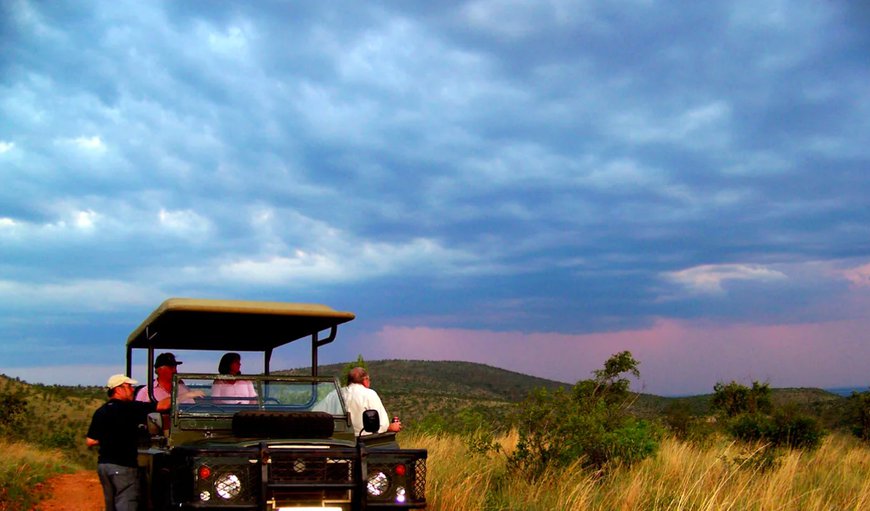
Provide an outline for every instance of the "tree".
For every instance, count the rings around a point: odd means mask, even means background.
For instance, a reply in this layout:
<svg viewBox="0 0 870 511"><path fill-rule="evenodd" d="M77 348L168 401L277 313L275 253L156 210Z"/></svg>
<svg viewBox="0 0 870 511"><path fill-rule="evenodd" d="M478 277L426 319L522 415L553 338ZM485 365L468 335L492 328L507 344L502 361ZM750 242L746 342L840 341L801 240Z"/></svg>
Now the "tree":
<svg viewBox="0 0 870 511"><path fill-rule="evenodd" d="M855 436L870 442L870 391L860 393L853 392L848 401L849 406L847 413L847 418L850 428Z"/></svg>
<svg viewBox="0 0 870 511"><path fill-rule="evenodd" d="M349 374L350 370L356 367L361 367L367 371L368 371L367 365L361 354L358 354L356 361L353 361L346 364L342 372L342 384L348 384L347 379L347 375Z"/></svg>
<svg viewBox="0 0 870 511"><path fill-rule="evenodd" d="M711 403L712 407L722 412L727 417L733 417L745 413L768 413L772 410L771 393L768 383L760 383L754 380L750 388L733 381L727 384L719 382L714 385L714 393Z"/></svg>
<svg viewBox="0 0 870 511"><path fill-rule="evenodd" d="M24 393L20 391L14 392L8 389L0 391L0 408L3 412L0 415L0 436L22 437L27 430L28 414L28 404Z"/></svg>
<svg viewBox="0 0 870 511"><path fill-rule="evenodd" d="M817 419L804 415L794 407L773 410L769 385L754 381L750 388L733 381L727 384L720 382L714 386L714 395L711 403L712 407L723 413L727 419L726 428L736 439L744 441L764 441L772 447L817 448L825 434Z"/></svg>
<svg viewBox="0 0 870 511"><path fill-rule="evenodd" d="M616 354L606 361L603 369L594 371L594 379L578 381L569 392L561 389L551 392L536 388L519 407L517 413L517 422L520 437L515 452L510 458L511 464L534 477L541 474L550 466L564 466L580 459L585 466L599 469L614 461L630 464L653 454L658 446L658 431L646 421L636 419L627 412L627 405L631 398L629 391L629 380L623 377L626 373L639 377L638 362L627 351Z"/></svg>

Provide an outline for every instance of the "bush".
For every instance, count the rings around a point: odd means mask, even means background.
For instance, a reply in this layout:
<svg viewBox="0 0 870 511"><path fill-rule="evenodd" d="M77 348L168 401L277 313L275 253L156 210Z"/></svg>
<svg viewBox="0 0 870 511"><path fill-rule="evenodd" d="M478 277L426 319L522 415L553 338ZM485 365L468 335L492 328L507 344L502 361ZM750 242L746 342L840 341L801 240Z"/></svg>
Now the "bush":
<svg viewBox="0 0 870 511"><path fill-rule="evenodd" d="M714 393L711 403L712 408L720 411L727 417L734 417L741 414L769 413L772 408L771 392L768 384L754 381L750 388L733 381L727 384L719 382L714 385Z"/></svg>
<svg viewBox="0 0 870 511"><path fill-rule="evenodd" d="M771 431L769 433L769 439L774 446L786 446L792 448L814 449L819 446L826 433L821 426L818 419L800 413L794 408L779 409L773 414Z"/></svg>
<svg viewBox="0 0 870 511"><path fill-rule="evenodd" d="M848 401L848 405L847 419L849 427L854 435L866 441L870 441L870 392L865 392L861 393L853 392Z"/></svg>
<svg viewBox="0 0 870 511"><path fill-rule="evenodd" d="M614 460L628 465L653 455L657 451L658 443L661 433L649 422L634 419L630 419L620 429L607 433L604 439L604 444L608 446L607 460Z"/></svg>
<svg viewBox="0 0 870 511"><path fill-rule="evenodd" d="M728 423L727 428L730 434L737 439L746 442L754 442L766 440L769 436L772 426L770 417L762 414L747 414L749 413L736 416Z"/></svg>
<svg viewBox="0 0 870 511"><path fill-rule="evenodd" d="M778 410L771 415L757 413L753 414L742 414L732 419L728 426L729 432L738 440L749 442L765 442L774 447L782 447L812 449L817 448L826 434L817 419L799 413L793 408Z"/></svg>
<svg viewBox="0 0 870 511"><path fill-rule="evenodd" d="M439 435L448 432L449 429L447 420L444 415L436 413L430 413L414 424L412 428L414 431L431 435Z"/></svg>
<svg viewBox="0 0 870 511"><path fill-rule="evenodd" d="M517 418L519 437L517 448L509 460L511 465L534 477L539 476L552 466L565 466L579 459L584 466L599 469L614 461L628 466L657 452L659 431L648 422L631 417L626 410L630 399L628 380L620 376L625 372L638 376L637 363L628 351L611 356L603 369L594 372L595 379L579 381L568 393L563 388L551 393L541 389L532 392L518 409Z"/></svg>
<svg viewBox="0 0 870 511"><path fill-rule="evenodd" d="M26 433L29 419L28 410L28 404L24 393L4 389L0 395L0 408L3 412L0 416L0 436L11 438L20 439L24 438Z"/></svg>
<svg viewBox="0 0 870 511"><path fill-rule="evenodd" d="M708 440L713 431L713 427L702 418L693 414L690 406L687 402L678 400L670 402L663 412L661 419L664 425L673 436L681 440L698 443L702 443Z"/></svg>

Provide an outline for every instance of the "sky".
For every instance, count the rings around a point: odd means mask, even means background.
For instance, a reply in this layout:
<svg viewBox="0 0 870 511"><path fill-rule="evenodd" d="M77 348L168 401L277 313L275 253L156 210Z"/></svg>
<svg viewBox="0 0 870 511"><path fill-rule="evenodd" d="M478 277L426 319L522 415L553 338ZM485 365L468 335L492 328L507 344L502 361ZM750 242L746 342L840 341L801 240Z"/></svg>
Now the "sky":
<svg viewBox="0 0 870 511"><path fill-rule="evenodd" d="M124 344L129 333L164 299L177 296L323 303L358 315L320 355L322 364L364 359L465 360L570 383L589 377L610 355L628 349L640 363L634 389L664 395L710 393L716 381L767 382L773 387L870 386L870 11L864 2L773 1L533 0L310 2L60 2L11 0L0 5L0 372L36 383L97 384L124 368ZM289 367L305 366L308 354L292 352L278 359Z"/></svg>

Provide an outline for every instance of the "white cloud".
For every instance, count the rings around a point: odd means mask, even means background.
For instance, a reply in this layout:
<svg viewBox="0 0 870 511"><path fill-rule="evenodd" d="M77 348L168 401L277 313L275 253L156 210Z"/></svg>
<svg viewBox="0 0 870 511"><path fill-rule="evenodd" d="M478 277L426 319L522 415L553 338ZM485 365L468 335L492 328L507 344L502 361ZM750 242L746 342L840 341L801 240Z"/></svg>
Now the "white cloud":
<svg viewBox="0 0 870 511"><path fill-rule="evenodd" d="M202 235L206 234L210 231L211 225L208 219L191 210L181 210L173 211L161 209L158 214L159 224L167 230L175 234L182 235Z"/></svg>
<svg viewBox="0 0 870 511"><path fill-rule="evenodd" d="M564 27L582 24L586 30L600 32L607 30L607 24L596 15L593 3L558 0L475 0L464 5L460 13L466 24L499 37L507 39L521 38Z"/></svg>
<svg viewBox="0 0 870 511"><path fill-rule="evenodd" d="M474 257L461 251L449 249L430 239L419 238L397 243L390 243L347 240L339 242L337 237L328 236L324 244L313 243L310 248L294 250L290 253L237 259L220 265L217 272L221 278L239 282L248 282L269 285L285 285L297 283L307 285L317 282L346 282L363 280L392 274L435 273L459 274L484 271Z"/></svg>
<svg viewBox="0 0 870 511"><path fill-rule="evenodd" d="M0 154L2 154L11 151L15 146L16 145L12 142L0 141Z"/></svg>
<svg viewBox="0 0 870 511"><path fill-rule="evenodd" d="M683 286L690 291L701 294L720 294L724 292L721 284L730 280L738 280L764 282L780 281L787 278L784 273L757 265L733 264L722 264L720 265L702 265L674 272L665 273L664 277Z"/></svg>
<svg viewBox="0 0 870 511"><path fill-rule="evenodd" d="M91 229L94 227L94 223L98 216L98 214L90 209L85 211L79 211L75 213L74 218L74 224L77 228L84 229Z"/></svg>
<svg viewBox="0 0 870 511"><path fill-rule="evenodd" d="M607 162L596 167L583 178L583 182L587 183L597 188L605 189L618 188L647 188L652 185L659 185L663 183L662 177L663 173L655 169L643 168L636 161L624 159Z"/></svg>
<svg viewBox="0 0 870 511"><path fill-rule="evenodd" d="M0 303L4 304L0 309L21 309L30 311L60 308L64 310L76 310L84 312L119 310L131 305L151 305L165 299L165 294L155 289L135 283L108 279L82 279L50 283L23 282L10 280L0 280ZM32 321L39 321L39 316L32 316Z"/></svg>
<svg viewBox="0 0 870 511"><path fill-rule="evenodd" d="M105 151L106 147L102 140L99 136L87 137L82 137L84 136L69 140L72 144L82 149L101 153Z"/></svg>
<svg viewBox="0 0 870 511"><path fill-rule="evenodd" d="M221 276L234 281L242 281L263 284L282 285L288 282L309 283L323 279L334 281L341 281L348 277L350 268L340 266L337 260L326 254L311 254L298 249L292 256L273 256L264 258L239 260L221 265L219 271Z"/></svg>
<svg viewBox="0 0 870 511"><path fill-rule="evenodd" d="M631 110L613 115L609 122L609 130L614 137L621 138L633 143L644 143L677 142L688 147L708 148L725 146L730 140L731 107L726 101L718 100L688 108L678 112L666 112L643 109Z"/></svg>
<svg viewBox="0 0 870 511"><path fill-rule="evenodd" d="M118 363L110 365L62 365L17 367L5 368L2 372L8 376L18 378L29 383L40 383L50 385L105 385L109 375L123 373L125 363L123 359L118 359Z"/></svg>
<svg viewBox="0 0 870 511"><path fill-rule="evenodd" d="M227 55L240 54L248 48L248 36L245 34L251 30L250 26L243 27L232 26L227 28L224 32L218 32L204 28L200 29L206 34L206 38L210 47L216 52Z"/></svg>

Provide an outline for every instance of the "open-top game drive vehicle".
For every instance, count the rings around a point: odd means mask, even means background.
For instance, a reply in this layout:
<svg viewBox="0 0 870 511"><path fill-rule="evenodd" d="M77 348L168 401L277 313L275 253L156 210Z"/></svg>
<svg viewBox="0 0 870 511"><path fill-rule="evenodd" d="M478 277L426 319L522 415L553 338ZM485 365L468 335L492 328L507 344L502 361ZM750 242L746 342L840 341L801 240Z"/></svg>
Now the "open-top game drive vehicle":
<svg viewBox="0 0 870 511"><path fill-rule="evenodd" d="M335 340L338 326L354 319L353 313L336 311L324 305L172 298L164 302L127 338L127 376L133 376L133 354L147 349L148 371L148 393L153 396L154 354L166 350L189 350L262 352L264 374L237 376L207 373L177 373L172 384L172 406L169 413L150 415L138 458L143 475L143 495L150 509L344 510L425 508L426 450L399 448L394 432L356 436L336 378L318 376L318 349ZM270 374L271 355L277 347L306 338L311 341L311 375L291 376ZM237 379L251 382L257 396L243 399L211 396L214 383ZM179 392L179 381L203 396L192 399ZM379 429L367 417L366 431Z"/></svg>

